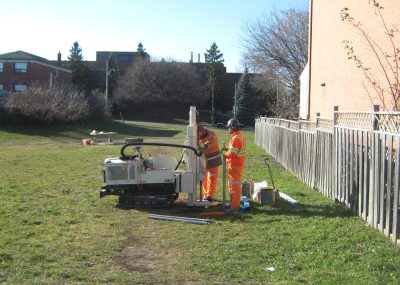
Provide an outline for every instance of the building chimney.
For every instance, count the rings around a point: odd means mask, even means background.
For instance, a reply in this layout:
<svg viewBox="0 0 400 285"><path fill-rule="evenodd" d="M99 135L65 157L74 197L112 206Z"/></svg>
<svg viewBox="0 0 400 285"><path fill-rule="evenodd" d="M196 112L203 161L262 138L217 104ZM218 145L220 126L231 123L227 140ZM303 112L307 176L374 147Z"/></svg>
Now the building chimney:
<svg viewBox="0 0 400 285"><path fill-rule="evenodd" d="M200 63L200 53L198 53L198 63Z"/></svg>
<svg viewBox="0 0 400 285"><path fill-rule="evenodd" d="M61 52L59 51L57 55L57 61L58 65L61 65Z"/></svg>
<svg viewBox="0 0 400 285"><path fill-rule="evenodd" d="M193 52L189 52L191 53L191 56L190 63L193 63Z"/></svg>

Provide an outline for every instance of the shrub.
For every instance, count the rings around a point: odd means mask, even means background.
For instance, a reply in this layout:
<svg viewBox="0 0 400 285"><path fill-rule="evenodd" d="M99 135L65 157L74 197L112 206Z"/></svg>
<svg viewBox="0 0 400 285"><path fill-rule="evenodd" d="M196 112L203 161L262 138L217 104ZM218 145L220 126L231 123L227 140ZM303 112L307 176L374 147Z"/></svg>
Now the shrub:
<svg viewBox="0 0 400 285"><path fill-rule="evenodd" d="M51 88L35 85L24 92L11 94L3 106L4 112L0 119L4 122L18 124L48 124L71 123L75 123L88 120L95 117L103 116L104 104L101 99L91 94L87 95L83 92L73 87L61 86L55 86Z"/></svg>

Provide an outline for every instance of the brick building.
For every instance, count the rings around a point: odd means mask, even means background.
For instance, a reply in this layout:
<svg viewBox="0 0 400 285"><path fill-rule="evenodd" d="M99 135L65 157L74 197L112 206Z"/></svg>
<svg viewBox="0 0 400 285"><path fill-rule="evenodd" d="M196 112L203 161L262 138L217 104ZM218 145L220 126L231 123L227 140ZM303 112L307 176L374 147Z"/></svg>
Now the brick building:
<svg viewBox="0 0 400 285"><path fill-rule="evenodd" d="M321 117L333 119L333 106L338 106L340 111L370 111L373 105L380 105L380 110L385 110L382 101L377 98L376 93L372 90L361 69L356 67L355 62L348 58L344 41L350 41L356 54L371 71L378 84L387 88L387 83L382 73L378 62L371 49L367 44L364 37L346 21L341 20L341 10L347 7L349 13L363 28L374 41L384 50L390 51L391 46L380 18L374 14L374 7L366 0L310 0L309 51L309 58L308 63L301 77L300 116L304 119L314 120L318 112ZM400 30L400 9L399 0L382 0L378 2L385 8L380 10L384 20L390 29L395 27ZM400 48L400 35L398 32L393 39L397 48ZM385 103L389 109L393 107L387 95L385 95Z"/></svg>
<svg viewBox="0 0 400 285"><path fill-rule="evenodd" d="M22 51L17 51L0 55L0 96L13 92L23 92L30 86L36 83L44 84L51 87L54 83L67 84L71 84L72 72L68 68L68 61L60 59L62 54L58 53L57 60L50 60ZM90 89L96 89L103 93L106 89L106 79L109 79L108 93L110 94L116 82L112 78L112 72L117 72L120 77L133 65L138 58L138 52L114 51L96 51L96 61L83 61L84 65L88 68L89 72L88 84ZM223 101L225 109L230 110L233 104L235 85L239 80L241 75L240 73L225 73L222 88L219 95ZM206 82L207 72L205 63L199 62L193 62L193 58L188 62L182 62L182 64L190 64L193 68L200 76L203 84ZM145 60L150 60L150 56L146 56ZM107 69L110 76L106 77ZM107 62L110 62L110 66L107 66Z"/></svg>
<svg viewBox="0 0 400 285"><path fill-rule="evenodd" d="M8 92L23 92L30 86L34 84L44 84L47 86L51 86L56 83L63 84L70 84L72 75L70 70L59 66L52 62L44 58L22 51L16 51L0 55L0 90Z"/></svg>

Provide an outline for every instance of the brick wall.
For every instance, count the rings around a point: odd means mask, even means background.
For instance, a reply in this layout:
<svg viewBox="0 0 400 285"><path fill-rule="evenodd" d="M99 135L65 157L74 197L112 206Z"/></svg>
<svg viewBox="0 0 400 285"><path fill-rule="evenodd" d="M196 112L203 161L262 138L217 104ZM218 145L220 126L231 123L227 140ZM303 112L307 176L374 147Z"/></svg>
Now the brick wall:
<svg viewBox="0 0 400 285"><path fill-rule="evenodd" d="M29 61L27 71L26 73L16 73L14 69L14 62L10 61L4 62L4 67L3 72L0 73L0 84L4 84L4 89L8 91L13 91L13 84L24 84L28 87L35 83L46 84L44 85L49 86L50 78L50 73L54 74L53 75L53 83L66 84L70 84L72 74L69 72L62 69L57 69L56 67L39 63L35 61Z"/></svg>
<svg viewBox="0 0 400 285"><path fill-rule="evenodd" d="M345 21L341 21L341 9L347 7L354 18L359 21L372 37L386 50L389 46L388 37L384 35L384 30L379 18L375 16L372 6L368 4L368 0L312 0L312 30L310 34L311 52L310 119L315 120L316 113L325 118L333 118L333 106L337 105L341 111L360 111L371 110L373 104L382 105L381 101L368 95L365 86L369 86L361 70L355 66L354 62L348 59L343 41L348 40L352 41L356 53L372 70L377 77L381 76L378 65L376 59L366 45L361 35ZM384 7L382 11L385 21L391 27L394 23L400 29L400 9L399 0L383 0L379 3ZM395 36L396 46L400 48L400 35ZM379 77L380 82L384 82L383 78ZM375 93L369 89L371 94Z"/></svg>

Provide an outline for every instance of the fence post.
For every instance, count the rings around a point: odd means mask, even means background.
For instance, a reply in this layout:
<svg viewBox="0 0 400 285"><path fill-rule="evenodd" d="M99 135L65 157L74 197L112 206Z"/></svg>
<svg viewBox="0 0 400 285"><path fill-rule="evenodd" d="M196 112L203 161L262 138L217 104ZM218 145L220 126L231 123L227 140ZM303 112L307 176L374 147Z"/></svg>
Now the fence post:
<svg viewBox="0 0 400 285"><path fill-rule="evenodd" d="M375 132L378 128L378 123L377 116L376 112L379 112L379 105L373 105L371 113L371 127L370 131L371 143L371 156L370 179L370 186L369 201L368 222L375 228L377 228L378 219L377 215L378 211L378 197L379 193L378 189L379 185L376 185L379 180L376 176L379 175L378 171L379 163L377 160L379 156L379 150L376 137L379 134Z"/></svg>
<svg viewBox="0 0 400 285"><path fill-rule="evenodd" d="M312 166L313 166L312 179L311 184L314 189L316 189L316 183L317 185L316 179L317 181L316 177L319 177L316 172L321 170L320 167L317 162L317 152L319 144L318 128L320 114L318 111L316 114L316 127L314 135L313 155L313 159Z"/></svg>
<svg viewBox="0 0 400 285"><path fill-rule="evenodd" d="M336 126L338 122L338 114L339 108L338 106L334 106L333 123L333 128L334 152L334 173L332 173L334 182L333 188L334 186L332 198L334 201L335 199L339 200L339 194L338 196L339 188L339 182L338 180L340 176L339 175L339 147L338 136L337 134L338 130Z"/></svg>
<svg viewBox="0 0 400 285"><path fill-rule="evenodd" d="M372 131L378 130L378 123L377 114L375 113L379 112L379 107L381 106L377 105L373 105L372 111L372 115L371 122Z"/></svg>
<svg viewBox="0 0 400 285"><path fill-rule="evenodd" d="M335 113L339 111L339 107L338 106L334 106L334 111L333 124L336 125L337 123L337 115L339 114Z"/></svg>

